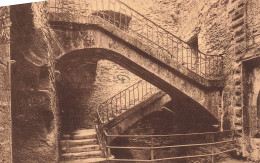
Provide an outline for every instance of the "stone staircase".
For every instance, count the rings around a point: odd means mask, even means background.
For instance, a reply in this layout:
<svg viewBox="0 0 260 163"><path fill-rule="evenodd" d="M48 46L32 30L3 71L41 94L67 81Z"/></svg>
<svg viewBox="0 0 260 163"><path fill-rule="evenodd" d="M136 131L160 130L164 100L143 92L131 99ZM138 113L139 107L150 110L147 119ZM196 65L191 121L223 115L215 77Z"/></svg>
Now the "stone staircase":
<svg viewBox="0 0 260 163"><path fill-rule="evenodd" d="M93 163L106 162L106 160L104 157L100 147L97 140L97 137L95 129L82 129L74 131L70 134L63 135L60 143L61 145L61 157L60 162L63 163Z"/></svg>

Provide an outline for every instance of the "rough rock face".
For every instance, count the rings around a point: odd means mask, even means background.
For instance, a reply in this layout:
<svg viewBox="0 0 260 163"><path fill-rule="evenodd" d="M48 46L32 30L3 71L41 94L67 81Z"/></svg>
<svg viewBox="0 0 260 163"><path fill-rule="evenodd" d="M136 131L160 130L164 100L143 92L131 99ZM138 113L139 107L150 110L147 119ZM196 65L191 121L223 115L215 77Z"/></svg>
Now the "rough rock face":
<svg viewBox="0 0 260 163"><path fill-rule="evenodd" d="M1 7L0 10L0 17L1 21L0 26L0 162L12 163L11 149L12 150L11 142L12 144L11 133L12 129L11 124L12 124L11 115L11 99L10 94L11 96L10 74L10 36L10 11L8 7Z"/></svg>
<svg viewBox="0 0 260 163"><path fill-rule="evenodd" d="M13 162L55 162L58 158L58 129L58 121L54 83L53 61L49 54L56 53L50 50L56 46L52 39L46 39L51 37L46 26L45 27L46 20L44 15L38 15L43 13L44 6L43 3L38 3L34 4L27 4L10 7L12 25L11 30L12 43L11 46L11 58L17 62L12 67L12 96L13 140Z"/></svg>

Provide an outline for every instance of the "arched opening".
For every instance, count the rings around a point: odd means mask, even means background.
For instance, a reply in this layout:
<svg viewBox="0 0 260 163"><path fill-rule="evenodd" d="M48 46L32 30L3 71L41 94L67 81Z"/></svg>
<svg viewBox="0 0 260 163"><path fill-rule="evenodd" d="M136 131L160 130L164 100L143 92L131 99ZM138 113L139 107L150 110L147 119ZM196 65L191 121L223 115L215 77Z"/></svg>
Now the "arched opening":
<svg viewBox="0 0 260 163"><path fill-rule="evenodd" d="M61 111L62 117L62 124L68 127L62 128L66 131L71 131L77 128L87 128L95 125L95 118L93 118L96 113L96 109L97 105L87 106L86 108L86 102L90 97L91 92L95 90L93 86L96 86L101 83L95 83L96 76L97 72L97 67L98 63L103 60L107 60L113 62L113 66L118 65L132 73L135 74L135 78L141 77L151 83L158 87L163 91L169 94L172 93L172 89L176 89L166 82L147 71L130 60L121 56L115 52L105 49L100 49L88 48L90 49L85 49L73 51L57 59L56 68L60 72L61 80L57 81L58 93L60 97L60 108L64 110ZM199 108L206 111L204 108L191 99L188 99L184 93L180 92L180 93L171 94L177 102L183 96L184 101L190 105L189 112L194 108ZM96 104L101 102L109 98L114 95L120 91L120 89L115 89L109 93L105 93L101 91L97 97ZM114 76L109 77L109 73L103 73L104 76L108 74L108 78L101 80L106 80L107 83L116 78L117 82L116 84L124 84L122 85L125 89L128 86L121 80ZM86 114L93 115L87 120L91 123L86 122ZM103 89L111 89L111 87L108 83ZM217 120L210 114L208 115L215 121ZM103 99L99 97L103 97ZM70 123L74 123L73 125Z"/></svg>
<svg viewBox="0 0 260 163"><path fill-rule="evenodd" d="M165 105L165 109L158 111L153 112L147 115L128 128L122 135L161 135L180 134L202 132L213 131L217 131L218 129L212 126L217 122L211 119L207 112L200 111L195 108L191 111L189 110L189 106L173 100ZM200 137L188 137L190 136L182 137L178 136L174 137L168 137L164 136L162 137L154 137L152 142L151 137L120 137L116 138L111 142L111 146L141 147L150 147L152 143L154 147L155 146L168 146L186 144L191 143L201 143L207 140L206 138ZM149 148L145 149L115 149L117 148L111 150L112 155L113 155L118 159L138 159L149 160L151 155ZM165 149L158 149L154 151L155 159L166 158L177 156L182 156L191 154L192 150L196 151L197 149L193 149L190 151L185 148L169 148ZM175 162L181 162L179 160Z"/></svg>
<svg viewBox="0 0 260 163"><path fill-rule="evenodd" d="M108 60L101 57L96 53L90 50L88 51L78 51L70 55L69 53L66 59L58 60L56 66L58 73L58 79L56 83L58 92L59 104L61 115L61 134L70 134L74 131L78 129L87 128L93 128L96 124L96 108L98 104L106 100L129 86L134 84L142 78L140 78L119 65L113 62ZM122 76L126 76L128 78L121 79Z"/></svg>

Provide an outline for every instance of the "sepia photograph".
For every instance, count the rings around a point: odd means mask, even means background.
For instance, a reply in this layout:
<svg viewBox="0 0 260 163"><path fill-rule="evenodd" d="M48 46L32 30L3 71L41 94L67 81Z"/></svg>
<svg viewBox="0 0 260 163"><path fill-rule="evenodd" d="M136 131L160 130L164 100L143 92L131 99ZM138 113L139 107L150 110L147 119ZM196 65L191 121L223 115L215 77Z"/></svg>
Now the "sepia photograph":
<svg viewBox="0 0 260 163"><path fill-rule="evenodd" d="M0 163L154 163L260 163L260 0L24 0L16 1L0 0L0 52Z"/></svg>

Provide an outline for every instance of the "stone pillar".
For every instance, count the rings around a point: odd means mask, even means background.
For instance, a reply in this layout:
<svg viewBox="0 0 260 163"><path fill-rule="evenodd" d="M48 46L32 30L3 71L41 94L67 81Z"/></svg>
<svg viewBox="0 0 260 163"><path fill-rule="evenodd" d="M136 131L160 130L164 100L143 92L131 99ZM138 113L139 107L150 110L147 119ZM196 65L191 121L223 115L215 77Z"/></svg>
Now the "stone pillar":
<svg viewBox="0 0 260 163"><path fill-rule="evenodd" d="M0 20L1 18L0 25L0 162L9 163L13 162L12 161L12 129L11 108L11 86L10 82L11 78L10 69L11 65L10 58L10 11L9 7L1 7L0 10Z"/></svg>
<svg viewBox="0 0 260 163"><path fill-rule="evenodd" d="M233 59L233 63L231 67L231 76L228 81L229 84L232 85L231 94L230 98L232 98L231 102L230 113L232 114L231 119L231 125L235 132L235 136L238 141L238 143L241 147L243 155L245 155L245 146L243 140L244 135L243 118L243 75L243 71L242 60L245 55L247 47L247 31L246 27L247 23L247 17L246 13L247 7L247 0L230 0L229 5L230 29L232 33L233 37L231 44L231 50L229 51L232 59Z"/></svg>

